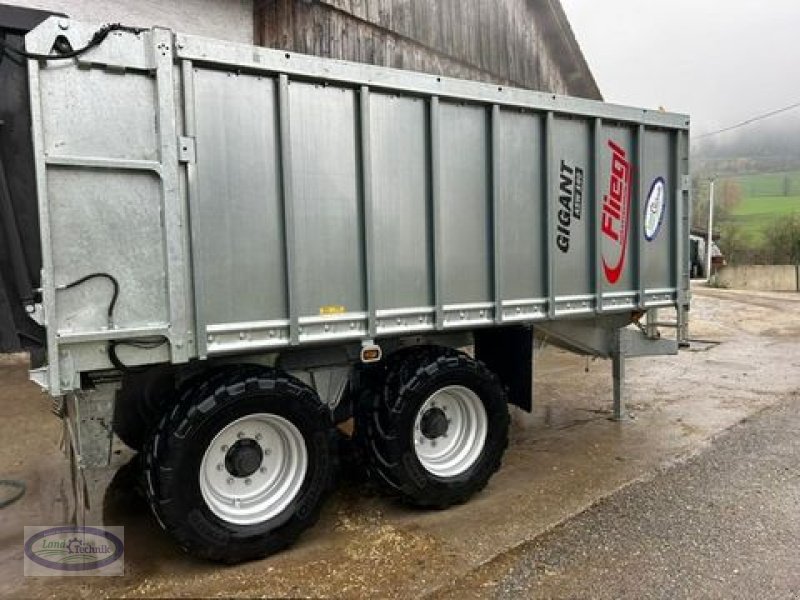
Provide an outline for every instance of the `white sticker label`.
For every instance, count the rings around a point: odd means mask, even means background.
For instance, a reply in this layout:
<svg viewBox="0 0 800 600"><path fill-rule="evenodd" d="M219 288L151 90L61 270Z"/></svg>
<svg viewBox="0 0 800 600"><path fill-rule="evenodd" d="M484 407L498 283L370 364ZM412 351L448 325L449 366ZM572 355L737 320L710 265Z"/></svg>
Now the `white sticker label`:
<svg viewBox="0 0 800 600"><path fill-rule="evenodd" d="M652 183L645 206L644 223L644 233L647 241L653 241L657 236L664 218L666 206L665 198L666 186L664 178L659 177Z"/></svg>

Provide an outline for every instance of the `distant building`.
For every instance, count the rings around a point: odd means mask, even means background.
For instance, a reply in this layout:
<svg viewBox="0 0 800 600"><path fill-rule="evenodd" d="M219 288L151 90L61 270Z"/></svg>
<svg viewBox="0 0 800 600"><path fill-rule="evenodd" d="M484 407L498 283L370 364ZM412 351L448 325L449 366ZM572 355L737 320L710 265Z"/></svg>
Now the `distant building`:
<svg viewBox="0 0 800 600"><path fill-rule="evenodd" d="M690 234L690 272L691 278L707 278L707 256L706 252L707 240L707 230L696 228L692 228ZM712 265L712 270L715 270L726 264L725 259L717 244L721 238L720 232L712 232L712 245L711 249Z"/></svg>

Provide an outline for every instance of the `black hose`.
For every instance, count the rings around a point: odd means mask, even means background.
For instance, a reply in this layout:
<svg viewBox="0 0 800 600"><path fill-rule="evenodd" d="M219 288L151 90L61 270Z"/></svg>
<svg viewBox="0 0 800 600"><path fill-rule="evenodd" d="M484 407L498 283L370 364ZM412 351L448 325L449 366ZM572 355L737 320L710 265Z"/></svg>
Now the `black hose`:
<svg viewBox="0 0 800 600"><path fill-rule="evenodd" d="M69 289L80 285L89 280L97 278L104 278L110 281L113 286L113 293L111 301L108 307L107 313L109 322L111 325L114 309L118 300L120 286L118 280L113 276L108 273L102 272L95 272L97 273L92 273L68 284L59 287L63 289Z"/></svg>
<svg viewBox="0 0 800 600"><path fill-rule="evenodd" d="M115 368L123 372L132 372L136 369L125 365L119 358L116 351L118 346L128 346L145 349L155 349L169 342L165 336L154 336L149 338L138 338L126 340L113 340L108 342L107 349L108 356L110 361ZM68 284L61 286L61 289L70 289L95 278L103 278L109 280L113 286L113 294L107 310L109 325L113 324L113 315L119 294L120 287L117 279L108 273L104 272L96 272L85 276Z"/></svg>
<svg viewBox="0 0 800 600"><path fill-rule="evenodd" d="M168 339L164 336L154 336L150 338L139 338L127 340L115 340L109 341L107 349L108 356L110 361L115 368L122 372L137 372L147 367L142 367L138 368L125 365L119 358L115 349L119 346L127 346L145 349L155 349L167 343Z"/></svg>
<svg viewBox="0 0 800 600"><path fill-rule="evenodd" d="M24 58L47 61L52 60L62 60L74 58L82 54L103 42L110 32L117 31L121 31L129 33L138 34L145 30L144 29L135 27L125 26L119 23L105 25L95 32L90 40L84 47L57 55L44 54L28 52L14 47L10 45L4 40L0 38L0 48L2 48L4 54L8 53L12 53Z"/></svg>
<svg viewBox="0 0 800 600"><path fill-rule="evenodd" d="M6 508L21 499L26 490L26 486L24 482L20 480L8 480L2 479L0 482L0 487L10 487L17 490L10 498L4 500L0 500L0 509Z"/></svg>
<svg viewBox="0 0 800 600"><path fill-rule="evenodd" d="M33 342L39 346L44 347L46 344L46 340L32 334L21 331L17 331L17 335L22 338L28 339L28 340Z"/></svg>

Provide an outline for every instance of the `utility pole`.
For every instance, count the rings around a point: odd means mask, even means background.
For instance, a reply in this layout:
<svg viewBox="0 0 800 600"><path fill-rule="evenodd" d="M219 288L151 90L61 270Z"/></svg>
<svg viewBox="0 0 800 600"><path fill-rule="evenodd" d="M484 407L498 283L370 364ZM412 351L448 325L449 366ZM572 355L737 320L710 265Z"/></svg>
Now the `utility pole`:
<svg viewBox="0 0 800 600"><path fill-rule="evenodd" d="M706 246L706 271L707 281L711 283L712 254L713 234L714 195L715 187L715 180L711 179L710 183L709 198L708 228Z"/></svg>

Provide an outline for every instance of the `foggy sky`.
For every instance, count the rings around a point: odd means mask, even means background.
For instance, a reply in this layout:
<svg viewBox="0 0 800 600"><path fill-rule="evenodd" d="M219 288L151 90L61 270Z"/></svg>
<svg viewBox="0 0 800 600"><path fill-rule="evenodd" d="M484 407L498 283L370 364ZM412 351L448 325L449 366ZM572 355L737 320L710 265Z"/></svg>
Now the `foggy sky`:
<svg viewBox="0 0 800 600"><path fill-rule="evenodd" d="M606 101L652 108L663 106L670 111L691 114L694 135L721 128L759 114L800 101L800 0L561 0L574 31ZM799 108L784 117L796 121L800 118Z"/></svg>

